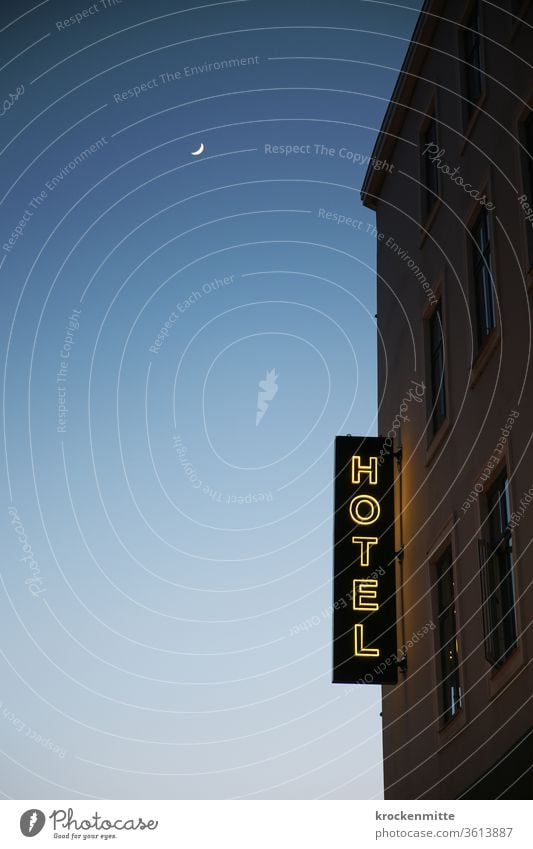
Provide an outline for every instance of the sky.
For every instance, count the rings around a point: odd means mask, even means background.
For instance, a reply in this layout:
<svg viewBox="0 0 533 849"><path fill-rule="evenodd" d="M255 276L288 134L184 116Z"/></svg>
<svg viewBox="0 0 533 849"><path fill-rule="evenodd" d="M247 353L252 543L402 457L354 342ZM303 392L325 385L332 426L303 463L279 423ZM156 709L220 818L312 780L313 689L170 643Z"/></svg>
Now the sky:
<svg viewBox="0 0 533 849"><path fill-rule="evenodd" d="M331 684L333 448L335 434L376 434L375 216L361 205L359 194L366 166L416 20L418 4L397 6L376 1L243 0L202 4L132 0L5 3L0 12L2 75L0 202L0 328L3 392L1 616L0 791L4 798L361 799L382 797L380 687Z"/></svg>

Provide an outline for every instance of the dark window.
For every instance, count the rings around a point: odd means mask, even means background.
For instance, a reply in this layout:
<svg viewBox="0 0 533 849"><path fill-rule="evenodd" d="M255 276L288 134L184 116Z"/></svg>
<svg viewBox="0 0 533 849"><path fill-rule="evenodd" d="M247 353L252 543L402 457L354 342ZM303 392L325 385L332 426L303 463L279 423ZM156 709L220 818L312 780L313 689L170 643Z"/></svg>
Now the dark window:
<svg viewBox="0 0 533 849"><path fill-rule="evenodd" d="M437 589L440 683L443 718L447 721L454 717L462 705L462 693L460 681L458 659L458 643L456 617L455 594L451 548L448 548L437 562Z"/></svg>
<svg viewBox="0 0 533 849"><path fill-rule="evenodd" d="M437 431L446 417L445 365L445 354L442 309L442 301L439 301L429 320L430 363L431 375L431 396L432 424L433 434Z"/></svg>
<svg viewBox="0 0 533 849"><path fill-rule="evenodd" d="M533 207L533 113L530 109L527 119L522 124L520 140L524 148L522 152L523 170L523 196L520 201L524 201L528 206L523 206L524 218L526 211L529 211L529 207ZM533 229L530 222L526 221L526 241L528 253L529 268L533 268Z"/></svg>
<svg viewBox="0 0 533 849"><path fill-rule="evenodd" d="M476 332L478 348L482 346L487 337L495 327L495 312L493 290L493 284L491 268L491 245L487 211L483 209L472 232L474 242L472 255L473 261L473 266Z"/></svg>
<svg viewBox="0 0 533 849"><path fill-rule="evenodd" d="M530 112L529 116L524 123L524 140L526 151L525 155L526 161L526 173L527 177L526 182L526 191L528 195L528 200L531 204L533 197L533 112Z"/></svg>
<svg viewBox="0 0 533 849"><path fill-rule="evenodd" d="M423 193L423 210L425 214L429 213L438 197L439 189L439 174L437 165L436 154L438 150L436 124L435 116L432 116L429 121L422 135L421 142Z"/></svg>
<svg viewBox="0 0 533 849"><path fill-rule="evenodd" d="M465 89L467 113L468 117L472 114L480 98L482 91L481 57L480 42L479 15L478 3L475 3L471 14L466 23L463 33L463 50Z"/></svg>
<svg viewBox="0 0 533 849"><path fill-rule="evenodd" d="M509 489L506 475L504 472L487 493L486 502L487 511L486 530L486 539L480 541L480 553L486 658L494 667L503 663L516 646L517 636L513 572L512 537L509 526L510 516Z"/></svg>

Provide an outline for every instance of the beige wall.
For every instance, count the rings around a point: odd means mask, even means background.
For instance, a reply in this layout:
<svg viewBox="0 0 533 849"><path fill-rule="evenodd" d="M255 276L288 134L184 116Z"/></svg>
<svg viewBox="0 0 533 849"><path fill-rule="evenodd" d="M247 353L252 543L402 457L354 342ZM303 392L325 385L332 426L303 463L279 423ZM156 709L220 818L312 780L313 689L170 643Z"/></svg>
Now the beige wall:
<svg viewBox="0 0 533 849"><path fill-rule="evenodd" d="M524 191L517 144L505 130L515 134L517 118L533 95L533 76L499 47L484 44L486 70L511 89L512 94L488 79L484 111L498 116L503 128L481 112L465 139L460 98L460 69L457 60L458 28L441 20L422 68L414 91L398 143L388 158L395 166L380 188L376 226L385 237L377 244L378 293L380 433L387 434L413 379L430 383L426 370L425 315L431 304L414 272L384 244L390 235L416 262L434 290L442 293L445 324L449 426L443 430L438 446L428 438L426 403L411 403L400 434L403 449L404 627L406 638L436 618L432 568L427 559L443 539L453 540L464 705L459 715L443 728L438 720L437 631L433 630L409 650L407 676L382 692L386 798L455 798L510 748L533 724L533 664L533 633L526 630L533 616L533 504L514 533L520 643L513 657L495 675L485 661L477 541L480 531L480 505L476 502L465 513L461 507L494 450L511 409L520 411L506 447L513 509L533 483L532 416L532 346L531 295L527 288L526 225L516 197ZM424 234L420 225L419 128L433 96L436 101L440 147L446 151L442 161L455 168L475 187L487 192L497 208L491 215L500 334L485 363L472 369L473 337L471 325L467 228L480 204L441 174L441 204ZM485 5L482 27L509 48L531 60L531 30L521 25L512 38L508 17ZM445 2L442 16L456 18L466 9L465 3ZM399 645L404 639L399 625Z"/></svg>

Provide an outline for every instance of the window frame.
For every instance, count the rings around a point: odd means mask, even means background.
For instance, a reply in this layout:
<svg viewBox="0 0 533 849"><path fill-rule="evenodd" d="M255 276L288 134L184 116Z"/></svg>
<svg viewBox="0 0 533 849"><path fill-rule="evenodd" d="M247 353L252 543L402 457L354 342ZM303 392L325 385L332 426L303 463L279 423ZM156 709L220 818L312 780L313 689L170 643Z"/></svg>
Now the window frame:
<svg viewBox="0 0 533 849"><path fill-rule="evenodd" d="M430 157L423 152L428 143L433 143L439 146L439 124L436 112L436 98L434 94L419 128L420 185L421 189L420 208L420 221L423 223L429 219L441 197L441 186L440 175L436 163L431 162ZM433 141L428 141L427 133L429 128L434 128L434 134Z"/></svg>
<svg viewBox="0 0 533 849"><path fill-rule="evenodd" d="M516 131L518 142L517 148L518 154L518 178L521 194L527 196L527 201L533 209L533 91L529 99L528 106L521 110L516 122ZM521 227L524 237L524 253L526 277L530 277L530 285L533 285L533 225L527 219L524 211L518 201L518 211L521 222ZM532 122L531 131L531 159L528 155L527 148L528 141L527 134L527 126L530 120Z"/></svg>
<svg viewBox="0 0 533 849"><path fill-rule="evenodd" d="M477 0L471 0L466 9L457 29L457 54L459 59L458 66L458 89L463 97L458 98L465 146L478 116L487 93L486 77L485 73L486 61L484 37L484 19L485 11L482 3ZM479 98L474 103L469 96L467 79L469 72L468 60L465 54L465 41L468 34L468 29L475 12L477 12L477 31L479 43L479 61L480 91Z"/></svg>
<svg viewBox="0 0 533 849"><path fill-rule="evenodd" d="M493 230L486 207L481 207L468 228L469 240L469 273L472 302L471 314L473 319L475 338L475 344L474 348L477 355L481 351L498 327L495 270ZM486 225L485 231L487 245L482 244L476 236L482 222ZM482 331L483 317L485 321L484 333ZM483 294L483 303L480 302L480 294ZM488 303L487 292L490 297L490 304ZM479 276L481 279L481 293Z"/></svg>
<svg viewBox="0 0 533 849"><path fill-rule="evenodd" d="M437 650L436 655L440 718L445 727L461 713L464 703L460 658L456 584L452 543L450 539L432 563L432 571L435 576L434 587L437 624ZM453 667L451 671L447 671L445 655L451 642L455 643ZM448 602L443 604L442 592L443 582L447 576L451 576L451 587L448 593ZM445 617L451 616L451 630L446 628L445 623L449 619ZM441 568L444 561L445 569ZM456 689L457 696L453 695Z"/></svg>
<svg viewBox="0 0 533 849"><path fill-rule="evenodd" d="M430 387L429 403L430 407L428 412L431 416L431 434L433 438L448 419L448 395L446 383L447 370L446 357L447 352L444 310L442 292L439 292L437 303L426 318L427 330L428 374L430 378L427 382ZM438 339L435 344L434 324L437 318L440 331ZM436 364L440 359L439 374L438 387L436 386L435 373ZM438 408L442 403L442 409Z"/></svg>
<svg viewBox="0 0 533 849"><path fill-rule="evenodd" d="M481 32L479 3L474 2L466 19L462 42L464 66L464 92L467 99L467 117L470 118L482 96L483 90L483 82L481 48ZM470 26L475 22L476 27Z"/></svg>
<svg viewBox="0 0 533 849"><path fill-rule="evenodd" d="M519 645L518 601L513 551L513 537L510 525L512 513L511 490L507 464L503 464L490 486L483 491L484 518L478 543L485 656L493 670L499 670L515 652ZM502 501L502 492L505 498L507 525L499 529L499 533L494 533L495 510L500 508ZM497 605L506 611L497 620L494 610ZM502 568L501 564L502 552L506 562ZM496 490L496 500L491 496Z"/></svg>

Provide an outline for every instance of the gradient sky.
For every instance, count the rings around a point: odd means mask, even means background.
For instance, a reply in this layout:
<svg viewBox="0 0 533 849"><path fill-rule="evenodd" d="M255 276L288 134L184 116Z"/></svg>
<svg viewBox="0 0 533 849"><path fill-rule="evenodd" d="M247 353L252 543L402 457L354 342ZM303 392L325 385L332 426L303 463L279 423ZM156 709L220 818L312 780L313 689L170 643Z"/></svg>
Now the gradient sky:
<svg viewBox="0 0 533 849"><path fill-rule="evenodd" d="M3 759L0 791L7 798L369 798L382 796L380 688L331 685L332 472L334 435L376 433L375 240L367 229L375 217L361 206L359 192L369 156L416 20L416 10L377 2L248 0L186 6L169 1L85 2L4 3L0 16L4 110L1 120L1 325L4 423L2 540L0 745ZM257 425L258 384L274 369L277 391ZM328 212L356 219L355 227L324 216ZM272 146L300 146L300 153L272 152ZM229 59L250 60L236 67L216 67Z"/></svg>

